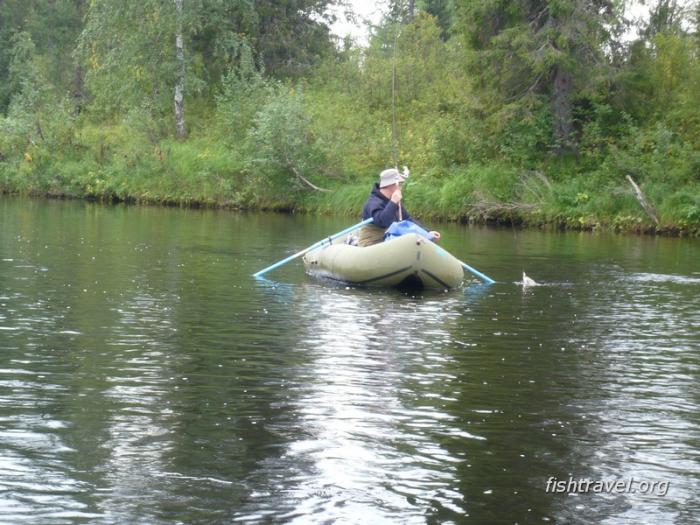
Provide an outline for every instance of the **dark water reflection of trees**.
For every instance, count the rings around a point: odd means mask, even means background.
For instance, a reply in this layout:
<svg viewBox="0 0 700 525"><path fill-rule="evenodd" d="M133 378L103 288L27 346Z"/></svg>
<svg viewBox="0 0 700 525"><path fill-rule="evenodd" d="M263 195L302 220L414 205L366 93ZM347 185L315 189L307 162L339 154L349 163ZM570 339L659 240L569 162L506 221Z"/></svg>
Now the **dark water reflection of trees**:
<svg viewBox="0 0 700 525"><path fill-rule="evenodd" d="M0 504L13 522L59 522L66 519L108 522L364 520L374 522L566 522L589 523L664 522L691 523L698 512L698 332L698 244L685 240L474 229L449 224L442 228L445 247L501 281L490 288L472 284L463 291L412 297L396 292L331 287L304 277L299 264L282 268L268 281L251 280L250 273L346 225L342 219L129 207L5 199L0 202L0 407L3 493ZM669 480L669 494L545 494L547 478ZM515 284L524 268L544 286L525 289Z"/></svg>

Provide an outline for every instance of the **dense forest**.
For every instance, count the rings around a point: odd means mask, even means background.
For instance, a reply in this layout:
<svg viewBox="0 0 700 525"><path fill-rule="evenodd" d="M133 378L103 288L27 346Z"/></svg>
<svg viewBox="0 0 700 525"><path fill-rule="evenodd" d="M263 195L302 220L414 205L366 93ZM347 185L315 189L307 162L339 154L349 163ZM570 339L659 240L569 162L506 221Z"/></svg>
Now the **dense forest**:
<svg viewBox="0 0 700 525"><path fill-rule="evenodd" d="M372 28L367 46L337 38L329 29L334 15L349 7L341 0L263 0L252 2L209 0L5 0L0 3L0 188L2 192L126 201L357 214L378 172L388 166L410 166L411 175L405 189L408 207L420 216L473 221L495 221L589 229L700 233L700 6L673 0L648 0L643 16L632 16L633 3L625 0L391 0L380 23Z"/></svg>

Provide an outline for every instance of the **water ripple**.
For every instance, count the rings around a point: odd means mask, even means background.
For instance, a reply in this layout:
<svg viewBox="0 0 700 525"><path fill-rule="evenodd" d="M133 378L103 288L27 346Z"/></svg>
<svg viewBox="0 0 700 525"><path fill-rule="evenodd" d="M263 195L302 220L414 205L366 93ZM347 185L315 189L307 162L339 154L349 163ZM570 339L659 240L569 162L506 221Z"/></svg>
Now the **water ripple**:
<svg viewBox="0 0 700 525"><path fill-rule="evenodd" d="M1 520L13 523L334 522L409 523L695 523L700 485L698 382L700 377L697 245L680 240L489 230L444 226L445 247L499 277L500 283L443 294L405 295L398 292L328 286L304 277L300 265L290 264L265 280L251 280L250 273L342 226L324 218L232 214L214 211L94 206L83 203L42 203L0 200L0 503ZM571 476L595 479L669 480L669 494L546 494L546 479ZM514 282L524 269L546 285L525 289Z"/></svg>

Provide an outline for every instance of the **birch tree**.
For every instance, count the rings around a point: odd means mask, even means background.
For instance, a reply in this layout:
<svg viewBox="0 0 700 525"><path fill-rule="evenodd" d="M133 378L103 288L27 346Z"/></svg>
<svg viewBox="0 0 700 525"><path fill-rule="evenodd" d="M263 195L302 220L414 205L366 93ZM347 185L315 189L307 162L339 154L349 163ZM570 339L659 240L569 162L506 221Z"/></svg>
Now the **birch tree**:
<svg viewBox="0 0 700 525"><path fill-rule="evenodd" d="M185 60L183 38L183 0L175 0L176 10L176 32L175 36L177 65L177 74L174 97L176 134L178 138L183 138L187 135L185 126L184 105L185 75Z"/></svg>

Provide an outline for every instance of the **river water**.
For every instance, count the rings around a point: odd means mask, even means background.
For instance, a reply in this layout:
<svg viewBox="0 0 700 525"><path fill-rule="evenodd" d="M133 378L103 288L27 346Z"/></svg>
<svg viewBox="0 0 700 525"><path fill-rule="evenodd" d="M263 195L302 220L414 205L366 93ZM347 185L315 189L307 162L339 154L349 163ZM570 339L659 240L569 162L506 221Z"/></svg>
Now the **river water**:
<svg viewBox="0 0 700 525"><path fill-rule="evenodd" d="M258 282L250 274L349 224L349 219L123 206L0 198L0 522L5 523L577 523L697 523L700 513L700 244L698 240L441 226L444 247L499 282L489 287L472 282L463 290L412 296L393 291L332 287L305 276L300 262L289 264ZM526 289L518 285L523 270L543 285ZM600 490L600 481L620 484Z"/></svg>

